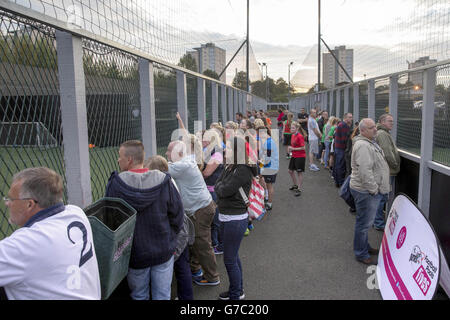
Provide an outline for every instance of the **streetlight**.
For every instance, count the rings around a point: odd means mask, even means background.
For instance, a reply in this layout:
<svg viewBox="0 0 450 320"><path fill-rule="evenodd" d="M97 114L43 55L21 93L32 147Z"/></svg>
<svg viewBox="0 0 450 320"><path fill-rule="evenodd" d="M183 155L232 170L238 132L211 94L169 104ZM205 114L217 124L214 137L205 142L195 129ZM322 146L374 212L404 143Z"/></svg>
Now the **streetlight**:
<svg viewBox="0 0 450 320"><path fill-rule="evenodd" d="M288 102L290 99L290 93L291 89L290 82L290 70L291 64L292 66L294 62L293 61L289 63L288 66Z"/></svg>
<svg viewBox="0 0 450 320"><path fill-rule="evenodd" d="M262 68L262 72L265 72L264 71L264 66L266 69L266 76L265 80L266 84L266 91L265 98L267 102L268 96L268 83L267 79L268 81L267 67L267 63L263 62L262 63L258 63ZM263 77L264 77L264 73L263 73Z"/></svg>

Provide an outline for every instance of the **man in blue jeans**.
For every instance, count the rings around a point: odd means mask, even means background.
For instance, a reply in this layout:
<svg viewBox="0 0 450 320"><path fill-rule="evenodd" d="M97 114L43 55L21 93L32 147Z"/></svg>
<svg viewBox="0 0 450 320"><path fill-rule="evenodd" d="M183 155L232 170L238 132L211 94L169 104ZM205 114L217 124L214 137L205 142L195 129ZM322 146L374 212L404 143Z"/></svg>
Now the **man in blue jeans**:
<svg viewBox="0 0 450 320"><path fill-rule="evenodd" d="M377 209L381 200L390 191L389 178L389 167L385 160L383 151L374 140L377 132L375 122L371 119L366 118L360 121L360 135L354 138L354 144L351 157L352 171L350 182L350 189L355 201L356 211L356 219L354 235L354 253L357 260L365 264L371 265L376 263L370 256L378 254L379 249L374 249L369 245L368 238L368 230L373 224Z"/></svg>
<svg viewBox="0 0 450 320"><path fill-rule="evenodd" d="M353 115L350 113L346 113L342 122L336 127L335 132L335 150L334 148L335 156L335 160L333 168L333 178L335 179L335 183L336 187L340 187L343 183L345 179L346 175L345 148L346 150L347 142L351 133L351 129L353 121Z"/></svg>

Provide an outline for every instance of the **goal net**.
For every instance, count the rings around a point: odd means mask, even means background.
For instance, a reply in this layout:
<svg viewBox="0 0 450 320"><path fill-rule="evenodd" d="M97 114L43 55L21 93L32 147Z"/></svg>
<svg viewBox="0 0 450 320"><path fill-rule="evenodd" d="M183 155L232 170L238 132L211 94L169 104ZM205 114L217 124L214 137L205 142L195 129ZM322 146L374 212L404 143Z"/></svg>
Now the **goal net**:
<svg viewBox="0 0 450 320"><path fill-rule="evenodd" d="M18 146L41 147L55 147L59 144L57 140L46 127L42 122L0 122L0 146Z"/></svg>

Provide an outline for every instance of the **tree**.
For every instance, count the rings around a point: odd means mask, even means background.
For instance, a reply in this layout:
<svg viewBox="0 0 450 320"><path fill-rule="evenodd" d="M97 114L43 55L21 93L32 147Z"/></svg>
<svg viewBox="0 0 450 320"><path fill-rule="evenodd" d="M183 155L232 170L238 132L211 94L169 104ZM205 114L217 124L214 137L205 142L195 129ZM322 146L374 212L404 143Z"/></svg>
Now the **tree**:
<svg viewBox="0 0 450 320"><path fill-rule="evenodd" d="M196 72L198 72L198 69L197 64L194 58L191 54L187 53L179 60L178 66L182 67L189 70Z"/></svg>
<svg viewBox="0 0 450 320"><path fill-rule="evenodd" d="M219 76L215 71L208 69L206 69L203 73L203 75L205 75L211 78L219 80Z"/></svg>
<svg viewBox="0 0 450 320"><path fill-rule="evenodd" d="M237 88L244 90L247 90L247 73L243 71L239 71L241 72L238 72L233 80L232 85Z"/></svg>
<svg viewBox="0 0 450 320"><path fill-rule="evenodd" d="M320 82L319 91L323 91L327 90L327 89L322 82L321 84ZM316 85L315 85L309 89L307 93L314 93L315 91L315 89Z"/></svg>

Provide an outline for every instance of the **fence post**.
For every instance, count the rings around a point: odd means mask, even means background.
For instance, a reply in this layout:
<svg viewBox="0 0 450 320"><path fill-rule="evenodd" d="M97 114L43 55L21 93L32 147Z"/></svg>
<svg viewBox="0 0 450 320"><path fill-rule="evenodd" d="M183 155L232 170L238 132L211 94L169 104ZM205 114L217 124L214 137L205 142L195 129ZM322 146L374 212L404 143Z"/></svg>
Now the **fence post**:
<svg viewBox="0 0 450 320"><path fill-rule="evenodd" d="M227 113L227 87L224 85L220 85L221 87L221 100L222 118L222 125L225 126L225 124L228 120Z"/></svg>
<svg viewBox="0 0 450 320"><path fill-rule="evenodd" d="M183 72L178 70L176 71L177 91L177 108L184 125L186 130L189 130L188 125L188 118L187 99L186 78L186 74Z"/></svg>
<svg viewBox="0 0 450 320"><path fill-rule="evenodd" d="M345 87L344 90L344 114L348 113L349 109L349 87Z"/></svg>
<svg viewBox="0 0 450 320"><path fill-rule="evenodd" d="M145 59L139 58L139 73L140 91L141 111L142 133L142 140L146 153L152 156L157 154L156 126L155 105L154 78L153 63Z"/></svg>
<svg viewBox="0 0 450 320"><path fill-rule="evenodd" d="M334 92L332 89L330 92L330 115L337 116L334 113L333 107L334 101Z"/></svg>
<svg viewBox="0 0 450 320"><path fill-rule="evenodd" d="M56 30L58 72L60 89L62 130L64 139L64 157L66 180L67 186L68 203L76 205L83 208L91 204L92 199L90 169L89 144L87 122L86 96L85 77L83 65L83 54L82 39L63 31Z"/></svg>
<svg viewBox="0 0 450 320"><path fill-rule="evenodd" d="M202 130L207 127L206 126L206 95L205 80L202 78L197 78L197 112L198 122L200 122L202 126L201 128L194 128L194 132L197 132Z"/></svg>
<svg viewBox="0 0 450 320"><path fill-rule="evenodd" d="M391 131L391 135L394 141L397 142L397 138L398 118L398 76L391 76L389 79L389 113L393 116L394 122L394 123L393 127Z"/></svg>
<svg viewBox="0 0 450 320"><path fill-rule="evenodd" d="M354 122L358 122L360 121L359 96L359 84L355 84L353 87L353 104Z"/></svg>
<svg viewBox="0 0 450 320"><path fill-rule="evenodd" d="M341 89L337 89L336 92L336 116L339 117L340 117L341 105L341 98L340 100L341 94Z"/></svg>
<svg viewBox="0 0 450 320"><path fill-rule="evenodd" d="M368 83L368 118L369 118L373 119L376 123L375 114L375 81L373 80L369 80Z"/></svg>
<svg viewBox="0 0 450 320"><path fill-rule="evenodd" d="M232 121L234 120L233 113L233 89L230 87L228 87L228 104L227 108L228 112L228 121Z"/></svg>
<svg viewBox="0 0 450 320"><path fill-rule="evenodd" d="M234 96L233 110L232 119L235 120L235 115L238 111L239 113L239 101L238 94L239 96L239 91L235 89L233 89L234 93L233 98Z"/></svg>
<svg viewBox="0 0 450 320"><path fill-rule="evenodd" d="M212 122L218 122L218 85L216 82L212 82L211 84L212 96Z"/></svg>
<svg viewBox="0 0 450 320"><path fill-rule="evenodd" d="M435 68L431 68L424 71L423 84L424 95L423 96L422 119L421 144L420 171L419 178L419 182L418 205L426 217L430 217L429 216L431 185L431 170L428 166L428 162L432 161L434 125L434 114L435 108L434 101L436 82L436 72Z"/></svg>

